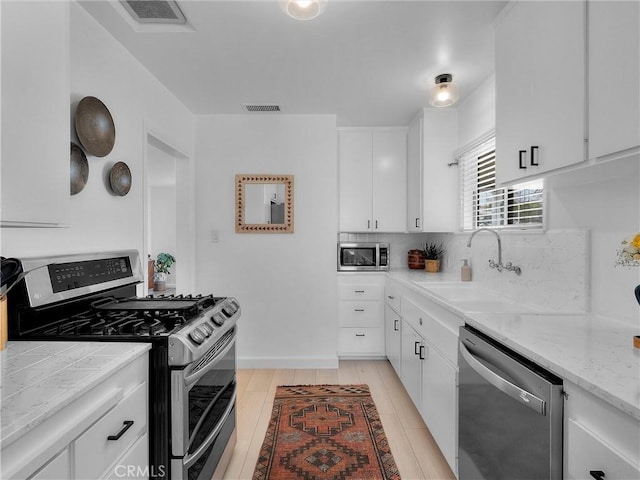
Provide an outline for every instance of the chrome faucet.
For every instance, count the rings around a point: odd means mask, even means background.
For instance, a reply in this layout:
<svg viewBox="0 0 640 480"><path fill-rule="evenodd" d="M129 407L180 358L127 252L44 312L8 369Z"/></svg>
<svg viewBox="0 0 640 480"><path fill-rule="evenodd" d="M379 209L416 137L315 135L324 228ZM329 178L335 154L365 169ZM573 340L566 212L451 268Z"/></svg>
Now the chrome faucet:
<svg viewBox="0 0 640 480"><path fill-rule="evenodd" d="M492 232L497 238L498 250L498 261L497 263L492 259L489 260L489 264L490 268L495 268L498 272L502 272L503 269L514 272L518 275L521 275L522 272L521 267L513 265L512 262L509 262L505 265L502 264L502 254L501 239L497 231L487 228L480 228L473 232L470 237L467 243L467 247L471 247L473 237L478 233L482 231Z"/></svg>

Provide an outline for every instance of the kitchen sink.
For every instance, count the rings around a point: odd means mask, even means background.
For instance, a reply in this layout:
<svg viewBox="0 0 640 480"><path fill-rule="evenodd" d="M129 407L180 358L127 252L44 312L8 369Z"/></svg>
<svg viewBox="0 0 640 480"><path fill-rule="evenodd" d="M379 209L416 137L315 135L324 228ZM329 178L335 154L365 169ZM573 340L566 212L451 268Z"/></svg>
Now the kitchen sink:
<svg viewBox="0 0 640 480"><path fill-rule="evenodd" d="M452 306L466 312L520 313L538 312L541 310L533 306L524 305L520 302L504 297L501 295L477 286L460 282L456 283L437 284L426 282L414 282L418 285Z"/></svg>

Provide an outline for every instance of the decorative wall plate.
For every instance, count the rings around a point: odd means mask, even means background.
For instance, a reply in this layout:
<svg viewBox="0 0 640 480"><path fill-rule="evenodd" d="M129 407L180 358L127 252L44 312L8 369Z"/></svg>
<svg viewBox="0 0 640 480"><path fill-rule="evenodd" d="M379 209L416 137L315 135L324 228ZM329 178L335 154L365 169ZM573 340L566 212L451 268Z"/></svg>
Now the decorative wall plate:
<svg viewBox="0 0 640 480"><path fill-rule="evenodd" d="M127 164L123 162L116 162L111 169L109 178L112 191L117 195L124 196L128 193L131 187L132 178L130 170Z"/></svg>
<svg viewBox="0 0 640 480"><path fill-rule="evenodd" d="M80 101L76 109L75 116L75 126L78 138L87 153L99 157L103 157L107 155L112 151L115 141L115 127L113 119L107 107L98 99L91 96L87 96Z"/></svg>
<svg viewBox="0 0 640 480"><path fill-rule="evenodd" d="M89 165L85 154L82 150L80 146L72 142L71 141L70 156L70 194L75 195L83 190L88 180L89 170Z"/></svg>

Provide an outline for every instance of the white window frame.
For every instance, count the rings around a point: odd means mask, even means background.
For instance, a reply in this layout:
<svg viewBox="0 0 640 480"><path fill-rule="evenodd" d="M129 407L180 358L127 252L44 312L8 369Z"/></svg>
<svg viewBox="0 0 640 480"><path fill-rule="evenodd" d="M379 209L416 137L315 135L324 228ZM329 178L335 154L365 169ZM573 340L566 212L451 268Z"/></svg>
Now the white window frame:
<svg viewBox="0 0 640 480"><path fill-rule="evenodd" d="M460 169L460 230L464 232L486 227L503 231L516 230L522 230L543 231L545 227L546 209L546 193L544 187L544 181L540 179L532 180L509 186L496 188L495 181L495 170L497 158L495 156L495 132L491 131L476 140L457 152L456 156ZM536 191L530 194L540 206L533 209L523 210L525 223L512 223L514 219L512 206L519 204L509 200L520 194L525 195L532 189ZM485 209L485 217L495 217L484 222L479 219L480 199L483 194L488 203ZM481 192L477 185L483 181L486 185L485 191ZM485 168L480 164L486 162Z"/></svg>

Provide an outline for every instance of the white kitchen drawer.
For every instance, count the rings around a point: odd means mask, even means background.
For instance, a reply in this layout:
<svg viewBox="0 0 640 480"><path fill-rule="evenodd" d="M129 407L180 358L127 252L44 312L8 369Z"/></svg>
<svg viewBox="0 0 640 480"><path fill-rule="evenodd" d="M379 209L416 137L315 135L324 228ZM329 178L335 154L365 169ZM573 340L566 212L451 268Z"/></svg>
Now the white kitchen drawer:
<svg viewBox="0 0 640 480"><path fill-rule="evenodd" d="M92 426L74 442L75 448L75 468L76 478L88 479L93 478L101 478L105 471L134 443L141 433L146 431L147 417L147 382L141 384ZM117 435L124 427L126 421L134 421L133 425L117 440L108 440L109 436Z"/></svg>
<svg viewBox="0 0 640 480"><path fill-rule="evenodd" d="M384 355L384 332L383 328L341 328L339 333L340 337L340 353L348 355L360 355L364 354L379 355Z"/></svg>
<svg viewBox="0 0 640 480"><path fill-rule="evenodd" d="M382 327L384 312L384 304L380 301L341 301L339 304L339 312L340 326L345 327Z"/></svg>
<svg viewBox="0 0 640 480"><path fill-rule="evenodd" d="M590 475L591 471L603 471L605 480L627 480L640 478L640 468L633 464L616 450L582 425L572 419L568 419L568 442L572 446L567 465L567 478L575 480L591 479L596 478Z"/></svg>
<svg viewBox="0 0 640 480"><path fill-rule="evenodd" d="M147 473L151 476L162 477L167 474L163 470L151 471L148 466L149 462L148 453L148 436L144 433L134 444L116 463L107 473L105 477L106 480L118 480L135 479L139 480L150 477L143 475Z"/></svg>
<svg viewBox="0 0 640 480"><path fill-rule="evenodd" d="M443 354L443 355L452 365L457 366L458 335L435 317L430 309L428 311L421 308L409 299L404 298L402 304L402 318L410 325L427 341ZM459 323L463 324L461 318Z"/></svg>
<svg viewBox="0 0 640 480"><path fill-rule="evenodd" d="M338 290L340 300L382 300L384 293L384 287L382 283L373 283L351 284L339 283Z"/></svg>
<svg viewBox="0 0 640 480"><path fill-rule="evenodd" d="M28 480L50 480L67 479L71 477L70 468L70 458L69 449L67 447L55 457L37 473Z"/></svg>
<svg viewBox="0 0 640 480"><path fill-rule="evenodd" d="M401 290L394 285L386 283L388 284L385 287L385 300L386 304L390 306L396 313L400 313L401 309Z"/></svg>

